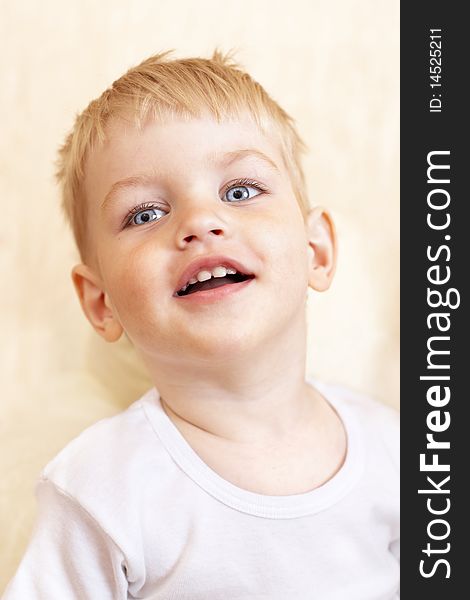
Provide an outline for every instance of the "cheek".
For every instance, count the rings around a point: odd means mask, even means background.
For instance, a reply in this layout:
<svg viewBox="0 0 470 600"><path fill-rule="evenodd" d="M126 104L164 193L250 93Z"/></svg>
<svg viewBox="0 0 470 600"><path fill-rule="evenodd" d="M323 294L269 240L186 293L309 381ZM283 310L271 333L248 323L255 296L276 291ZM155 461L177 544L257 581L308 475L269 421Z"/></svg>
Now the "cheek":
<svg viewBox="0 0 470 600"><path fill-rule="evenodd" d="M303 221L297 214L290 214L287 218L283 219L277 218L265 223L260 228L260 232L259 239L262 247L266 248L273 262L273 268L286 270L297 275L301 272L305 274L307 266L307 256L308 242Z"/></svg>
<svg viewBox="0 0 470 600"><path fill-rule="evenodd" d="M124 252L120 252L108 257L108 275L105 282L122 323L125 327L127 322L133 322L140 314L151 306L154 308L164 302L165 292L168 296L168 281L165 288L165 273L168 273L168 267L162 264L161 256L157 258L157 253L143 245L132 249L127 248Z"/></svg>
<svg viewBox="0 0 470 600"><path fill-rule="evenodd" d="M300 302L304 302L308 287L308 269L307 250L308 246L304 226L294 219L284 221L276 220L264 225L256 239L264 255L264 261L269 267L269 272L264 280L272 286L272 294L277 295L285 302L289 297L296 305Z"/></svg>

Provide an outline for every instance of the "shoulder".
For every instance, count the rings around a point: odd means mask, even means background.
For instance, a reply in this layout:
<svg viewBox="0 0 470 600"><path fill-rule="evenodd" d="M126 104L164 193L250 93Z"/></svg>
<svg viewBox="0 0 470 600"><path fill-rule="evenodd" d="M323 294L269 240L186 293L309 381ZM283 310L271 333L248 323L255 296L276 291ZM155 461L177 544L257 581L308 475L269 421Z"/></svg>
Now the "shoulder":
<svg viewBox="0 0 470 600"><path fill-rule="evenodd" d="M322 382L315 380L311 380L314 386L329 399L335 400L345 406L352 410L363 420L382 426L387 429L392 429L397 434L399 425L399 411L365 394L356 391L341 385L331 384Z"/></svg>
<svg viewBox="0 0 470 600"><path fill-rule="evenodd" d="M133 480L142 475L142 471L151 456L153 460L157 460L162 448L147 418L144 404L151 402L157 393L152 389L134 403L126 410L112 417L103 419L89 427L64 447L44 468L41 475L41 481L49 481L68 495L77 499L90 493L96 497L102 492L108 495L121 486L129 487Z"/></svg>
<svg viewBox="0 0 470 600"><path fill-rule="evenodd" d="M340 385L333 385L315 381L312 384L328 399L340 409L347 410L359 423L365 441L371 450L381 450L387 455L397 472L399 468L400 436L400 418L398 410L361 393Z"/></svg>
<svg viewBox="0 0 470 600"><path fill-rule="evenodd" d="M112 417L101 420L85 430L68 444L44 469L36 487L36 494L43 514L53 515L57 504L68 507L82 519L91 522L120 548L125 556L132 557L138 550L140 541L136 546L136 536L146 534L141 523L151 516L151 522L161 524L156 515L163 515L175 497L168 490L182 489L181 475L162 441L157 426L159 411L158 395L154 387L124 411Z"/></svg>

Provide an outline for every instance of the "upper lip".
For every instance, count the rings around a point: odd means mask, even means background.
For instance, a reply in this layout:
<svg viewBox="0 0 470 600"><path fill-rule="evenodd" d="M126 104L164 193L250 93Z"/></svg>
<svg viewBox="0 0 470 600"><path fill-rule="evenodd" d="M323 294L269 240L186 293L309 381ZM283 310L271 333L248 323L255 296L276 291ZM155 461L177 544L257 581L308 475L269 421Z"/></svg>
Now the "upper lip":
<svg viewBox="0 0 470 600"><path fill-rule="evenodd" d="M222 266L235 269L238 272L245 275L254 276L252 272L240 262L230 257L219 255L212 255L210 256L201 256L195 259L187 265L178 278L174 294L175 296L179 290L188 283L189 280L202 270L206 269L209 270L217 266Z"/></svg>

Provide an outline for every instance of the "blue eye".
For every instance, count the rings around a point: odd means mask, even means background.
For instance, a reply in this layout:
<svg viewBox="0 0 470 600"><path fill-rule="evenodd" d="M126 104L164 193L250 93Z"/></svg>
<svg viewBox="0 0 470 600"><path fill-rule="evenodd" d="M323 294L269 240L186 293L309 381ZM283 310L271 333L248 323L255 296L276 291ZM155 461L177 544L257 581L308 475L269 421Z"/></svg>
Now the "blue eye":
<svg viewBox="0 0 470 600"><path fill-rule="evenodd" d="M135 212L131 219L129 224L140 225L144 225L152 221L158 220L167 213L161 209L157 208L146 208Z"/></svg>
<svg viewBox="0 0 470 600"><path fill-rule="evenodd" d="M252 185L238 185L230 187L225 193L224 196L228 202L237 202L249 199L259 194L263 191L260 187Z"/></svg>

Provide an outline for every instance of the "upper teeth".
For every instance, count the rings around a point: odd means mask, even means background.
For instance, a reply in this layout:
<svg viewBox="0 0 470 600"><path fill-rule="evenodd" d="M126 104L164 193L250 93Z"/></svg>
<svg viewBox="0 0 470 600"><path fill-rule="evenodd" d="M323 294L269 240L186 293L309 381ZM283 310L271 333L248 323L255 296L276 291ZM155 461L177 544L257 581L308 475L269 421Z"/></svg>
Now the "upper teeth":
<svg viewBox="0 0 470 600"><path fill-rule="evenodd" d="M198 282L202 282L211 279L211 277L218 278L224 277L229 274L230 275L236 274L237 271L235 269L222 266L217 266L209 270L205 269L200 271L190 278L187 284L182 287L180 291L185 291L189 285Z"/></svg>

